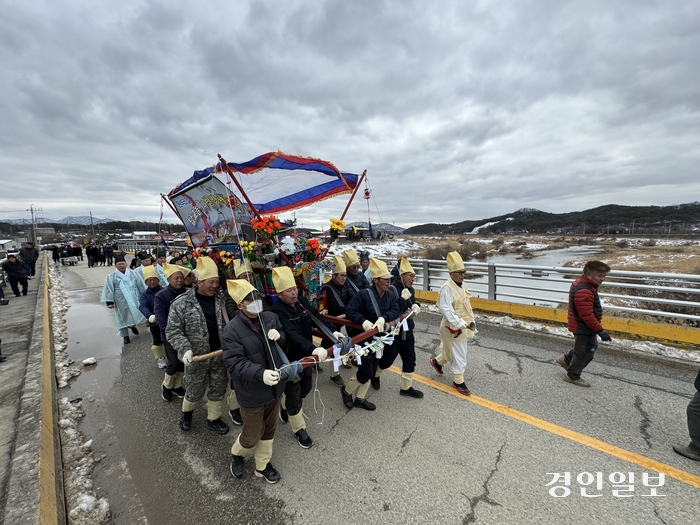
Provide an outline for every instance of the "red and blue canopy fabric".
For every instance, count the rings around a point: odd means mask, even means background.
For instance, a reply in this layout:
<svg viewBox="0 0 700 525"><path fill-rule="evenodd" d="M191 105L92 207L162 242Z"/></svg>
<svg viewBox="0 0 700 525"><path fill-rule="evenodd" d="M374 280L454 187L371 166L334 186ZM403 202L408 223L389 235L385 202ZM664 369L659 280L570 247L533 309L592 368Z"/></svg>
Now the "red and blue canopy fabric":
<svg viewBox="0 0 700 525"><path fill-rule="evenodd" d="M359 175L341 172L330 162L318 159L285 154L281 152L270 152L243 163L228 162L228 167L260 214L272 214L295 210L325 199L352 192L358 183ZM215 166L194 172L193 176L173 189L170 193L178 192L213 173L217 174L226 173L226 168L219 162Z"/></svg>

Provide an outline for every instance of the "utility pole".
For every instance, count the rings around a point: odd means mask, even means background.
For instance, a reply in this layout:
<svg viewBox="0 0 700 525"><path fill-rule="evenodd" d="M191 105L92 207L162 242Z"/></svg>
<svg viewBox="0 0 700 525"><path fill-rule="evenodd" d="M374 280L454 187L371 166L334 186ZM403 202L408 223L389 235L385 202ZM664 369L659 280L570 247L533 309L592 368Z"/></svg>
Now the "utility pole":
<svg viewBox="0 0 700 525"><path fill-rule="evenodd" d="M35 216L35 212L44 211L40 208L34 208L33 204L29 206L31 208L25 211L31 211L31 234L30 239L32 243L36 246L37 242Z"/></svg>
<svg viewBox="0 0 700 525"><path fill-rule="evenodd" d="M91 211L89 212L90 216L91 235L91 241L94 242L95 237L93 219L92 213Z"/></svg>

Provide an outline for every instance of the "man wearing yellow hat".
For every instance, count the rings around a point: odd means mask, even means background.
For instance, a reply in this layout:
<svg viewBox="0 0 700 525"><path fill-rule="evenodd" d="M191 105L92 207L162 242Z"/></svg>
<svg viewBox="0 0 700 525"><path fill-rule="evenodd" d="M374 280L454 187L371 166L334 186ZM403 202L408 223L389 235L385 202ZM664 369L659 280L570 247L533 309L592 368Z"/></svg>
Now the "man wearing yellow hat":
<svg viewBox="0 0 700 525"><path fill-rule="evenodd" d="M158 368L162 369L166 367L165 351L158 324L157 324L154 310L155 298L156 294L162 290L155 268L151 265L141 267L141 274L147 287L140 295L139 304L139 310L148 321L149 327L152 337L152 343L151 350L157 362Z"/></svg>
<svg viewBox="0 0 700 525"><path fill-rule="evenodd" d="M341 318L345 318L347 305L349 302L348 292L345 285L347 277L346 266L342 257L338 256L333 256L334 267L333 267L331 280L322 287L326 294L326 301L328 313L333 316ZM332 370L330 374L330 381L338 387L344 387L345 383L338 371ZM335 326L334 330L339 331L341 327ZM351 368L351 364L347 364L346 367Z"/></svg>
<svg viewBox="0 0 700 525"><path fill-rule="evenodd" d="M348 293L348 299L351 300L360 290L369 288L370 284L363 273L360 270L361 266L358 256L354 250L348 249L343 252L343 258L346 268L347 275L346 282L346 286Z"/></svg>
<svg viewBox="0 0 700 525"><path fill-rule="evenodd" d="M381 332L395 323L400 314L397 294L391 287L391 275L385 263L378 259L370 259L370 267L373 284L368 288L357 293L350 301L346 310L346 316L352 322L362 326L363 330L368 331L375 327ZM377 408L374 404L366 400L371 378L375 377L377 366L377 359L373 352L361 358L361 362L355 375L341 391L341 395L344 405L349 409L359 407L372 411ZM355 400L353 402L352 394L357 391Z"/></svg>
<svg viewBox="0 0 700 525"><path fill-rule="evenodd" d="M280 381L280 370L284 365L274 343L286 345L286 338L281 324L275 313L264 311L258 292L247 280L228 280L227 285L228 292L241 312L225 327L221 338L224 362L231 378L231 387L237 391L243 428L231 449L232 458L230 468L232 475L237 478L243 477L245 457L248 450L255 448L255 475L263 478L269 483L276 483L281 477L271 463L274 436L285 383Z"/></svg>
<svg viewBox="0 0 700 525"><path fill-rule="evenodd" d="M290 361L297 361L305 357L315 355L321 363L327 357L325 348L318 348L314 345L312 332L313 322L312 317L332 331L336 329L333 324L325 320L306 298L298 294L298 290L293 273L289 267L285 266L272 269L272 278L278 299L273 305L271 311L275 313L281 322L286 338L285 352ZM302 407L303 400L311 390L313 382L312 375L312 368L308 367L300 374L301 378L298 382L287 382L285 388L286 411L291 428L300 446L307 449L312 446L313 442L306 431L306 425ZM333 332L337 339L345 336L339 332ZM281 418L284 422L284 407L281 413Z"/></svg>
<svg viewBox="0 0 700 525"><path fill-rule="evenodd" d="M438 307L443 317L441 321L439 334L442 351L438 356L430 359L430 364L438 374L443 375L443 367L447 362L451 362L451 370L453 374L453 387L462 394L467 396L471 394L464 381L463 375L466 368L467 348L467 340L473 338L476 333L474 317L469 299L471 295L463 282L466 273L463 261L458 252L451 252L446 255L449 277L440 289L438 300Z"/></svg>
<svg viewBox="0 0 700 525"><path fill-rule="evenodd" d="M226 434L229 429L221 417L223 409L223 399L227 389L228 378L221 355L194 362L192 357L205 355L221 349L220 336L225 325L223 313L225 298L223 293L219 288L219 271L215 261L208 257L201 257L197 264L198 283L190 290L178 297L171 305L166 332L167 340L178 353L178 357L184 362L186 392L182 405L182 411L179 425L182 431L190 431L195 405L207 394L207 427L218 434Z"/></svg>
<svg viewBox="0 0 700 525"><path fill-rule="evenodd" d="M419 399L423 397L423 393L412 386L413 380L413 373L416 365L415 340L413 332L415 324L413 318L420 312L420 308L416 301L413 286L413 282L415 278L415 273L411 265L405 257L399 260L399 277L393 280L393 285L399 295L398 300L399 312L406 313L413 310L413 315L406 320L399 333L395 338L393 344L384 348L382 356L379 360L375 377L371 379L372 387L376 390L380 390L380 376L382 372L393 364L397 356L401 355L402 369L400 395Z"/></svg>
<svg viewBox="0 0 700 525"><path fill-rule="evenodd" d="M155 320L160 330L161 340L163 341L166 358L166 364L162 389L162 398L169 403L173 399L174 394L181 398L185 397L185 390L182 385L184 373L184 364L179 358L177 352L167 339L166 332L171 304L176 298L186 292L184 285L184 268L176 265L170 265L164 263L163 271L169 285L157 293L154 299L154 310Z"/></svg>

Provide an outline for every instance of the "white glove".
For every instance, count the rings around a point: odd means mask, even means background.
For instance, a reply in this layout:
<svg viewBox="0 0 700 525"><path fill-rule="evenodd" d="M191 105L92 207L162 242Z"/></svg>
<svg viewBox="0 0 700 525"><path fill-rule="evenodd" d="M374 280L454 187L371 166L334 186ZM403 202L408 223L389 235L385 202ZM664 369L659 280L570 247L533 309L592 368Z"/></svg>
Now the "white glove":
<svg viewBox="0 0 700 525"><path fill-rule="evenodd" d="M379 332L383 332L384 330L385 321L383 317L379 317L373 326L377 328Z"/></svg>
<svg viewBox="0 0 700 525"><path fill-rule="evenodd" d="M361 324L364 331L368 331L372 329L373 328L373 324L369 321L367 320Z"/></svg>
<svg viewBox="0 0 700 525"><path fill-rule="evenodd" d="M268 339L272 340L273 341L278 341L280 338L280 333L275 329L270 329L267 334Z"/></svg>
<svg viewBox="0 0 700 525"><path fill-rule="evenodd" d="M339 332L335 331L337 332L333 332L333 334L338 340L342 339L346 337L343 333Z"/></svg>
<svg viewBox="0 0 700 525"><path fill-rule="evenodd" d="M468 325L467 324L463 319L460 319L458 324L456 326L457 329L463 329L467 328Z"/></svg>
<svg viewBox="0 0 700 525"><path fill-rule="evenodd" d="M185 352L183 356L183 362L187 364L191 364L193 361L192 362L193 352L190 350L189 350Z"/></svg>
<svg viewBox="0 0 700 525"><path fill-rule="evenodd" d="M414 317L418 315L421 311L420 306L417 304L413 304L411 307L412 312Z"/></svg>
<svg viewBox="0 0 700 525"><path fill-rule="evenodd" d="M312 353L312 355L317 357L319 362L322 362L326 360L327 356L327 351L323 348L316 348Z"/></svg>
<svg viewBox="0 0 700 525"><path fill-rule="evenodd" d="M408 288L404 288L401 293L401 298L405 300L407 300L411 298L411 294L409 289Z"/></svg>
<svg viewBox="0 0 700 525"><path fill-rule="evenodd" d="M149 316L148 321L149 323L154 324L156 322L156 318L154 314Z"/></svg>
<svg viewBox="0 0 700 525"><path fill-rule="evenodd" d="M265 369L263 375L263 381L267 386L272 386L276 385L279 381L279 373L273 370Z"/></svg>

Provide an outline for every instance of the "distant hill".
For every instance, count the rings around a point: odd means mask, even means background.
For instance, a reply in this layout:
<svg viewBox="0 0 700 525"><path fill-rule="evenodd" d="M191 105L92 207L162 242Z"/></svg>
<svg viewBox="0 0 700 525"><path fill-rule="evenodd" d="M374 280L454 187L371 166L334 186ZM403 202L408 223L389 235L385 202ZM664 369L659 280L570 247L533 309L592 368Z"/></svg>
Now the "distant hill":
<svg viewBox="0 0 700 525"><path fill-rule="evenodd" d="M529 208L524 208L508 214L477 220L468 220L451 224L440 224L432 223L415 226L404 230L404 234L460 234L479 233L504 234L521 233L580 234L613 233L617 234L654 233L700 233L700 202L669 206L625 206L611 204L583 211L555 214Z"/></svg>
<svg viewBox="0 0 700 525"><path fill-rule="evenodd" d="M90 224L90 216L69 216L59 220L41 217L36 217L36 222L38 225L47 224L72 224L85 226ZM30 225L32 220L27 218L25 219L11 219L2 221L8 223L15 225ZM101 224L116 221L113 219L101 219L93 217L92 222L95 224Z"/></svg>
<svg viewBox="0 0 700 525"><path fill-rule="evenodd" d="M383 230L387 232L394 233L401 233L405 231L405 229L391 224L382 222L383 223L372 224L373 230ZM348 223L345 227L350 227L354 226L358 228L368 228L368 222L354 222L352 223Z"/></svg>

